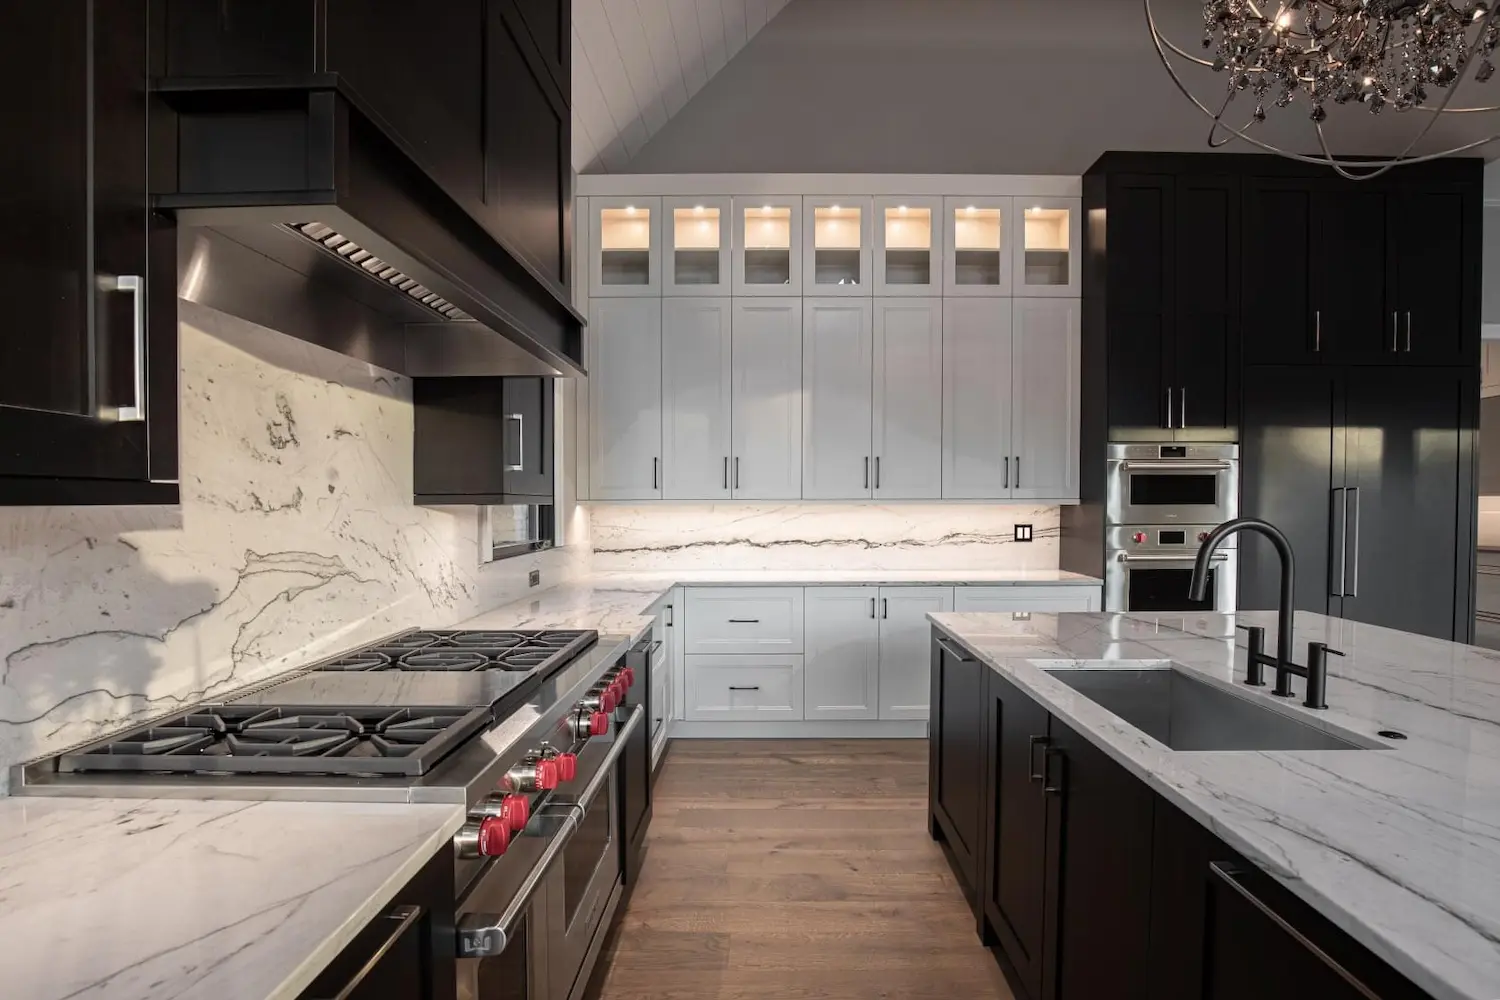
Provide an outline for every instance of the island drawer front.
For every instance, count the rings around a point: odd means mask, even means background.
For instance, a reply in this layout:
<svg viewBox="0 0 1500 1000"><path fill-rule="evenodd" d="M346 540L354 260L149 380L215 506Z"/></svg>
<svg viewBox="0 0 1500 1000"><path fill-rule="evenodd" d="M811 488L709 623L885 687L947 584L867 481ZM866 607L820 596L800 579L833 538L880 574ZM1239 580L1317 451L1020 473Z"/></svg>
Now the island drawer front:
<svg viewBox="0 0 1500 1000"><path fill-rule="evenodd" d="M803 719L803 658L799 655L689 655L685 658L686 690L685 719L692 721L782 721Z"/></svg>
<svg viewBox="0 0 1500 1000"><path fill-rule="evenodd" d="M803 652L803 592L801 588L689 588L686 593L685 654L783 654Z"/></svg>
<svg viewBox="0 0 1500 1000"><path fill-rule="evenodd" d="M1101 607L1100 587L1087 585L1073 586L978 586L954 588L954 612L1065 612L1099 611Z"/></svg>

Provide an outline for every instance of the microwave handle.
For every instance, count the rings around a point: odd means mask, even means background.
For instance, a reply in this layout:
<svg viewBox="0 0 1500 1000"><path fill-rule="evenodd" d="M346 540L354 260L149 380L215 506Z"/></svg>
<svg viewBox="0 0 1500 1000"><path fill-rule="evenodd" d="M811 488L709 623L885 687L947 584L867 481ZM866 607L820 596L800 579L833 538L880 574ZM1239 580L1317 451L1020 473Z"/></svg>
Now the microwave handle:
<svg viewBox="0 0 1500 1000"><path fill-rule="evenodd" d="M1151 461L1121 460L1120 467L1127 470L1173 472L1226 471L1233 467L1232 463L1227 461Z"/></svg>

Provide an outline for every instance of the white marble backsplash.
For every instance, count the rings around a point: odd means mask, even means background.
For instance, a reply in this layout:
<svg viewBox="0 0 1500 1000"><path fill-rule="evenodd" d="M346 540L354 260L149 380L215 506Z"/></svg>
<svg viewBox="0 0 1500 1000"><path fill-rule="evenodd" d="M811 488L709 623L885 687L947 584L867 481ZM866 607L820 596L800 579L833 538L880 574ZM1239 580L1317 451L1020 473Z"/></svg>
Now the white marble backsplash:
<svg viewBox="0 0 1500 1000"><path fill-rule="evenodd" d="M593 506L590 511L595 571L706 569L982 569L986 570L1057 569L1059 509L1053 506L962 504L919 504L891 505L790 503L754 505ZM1031 524L1034 540L1028 543L1013 540L1016 524Z"/></svg>
<svg viewBox="0 0 1500 1000"><path fill-rule="evenodd" d="M478 562L477 508L419 508L412 504L412 412L410 380L188 302L181 302L181 506L0 508L0 795L10 765L408 626L448 624L527 593L527 571L540 567L545 586L587 573L587 543L484 566Z"/></svg>

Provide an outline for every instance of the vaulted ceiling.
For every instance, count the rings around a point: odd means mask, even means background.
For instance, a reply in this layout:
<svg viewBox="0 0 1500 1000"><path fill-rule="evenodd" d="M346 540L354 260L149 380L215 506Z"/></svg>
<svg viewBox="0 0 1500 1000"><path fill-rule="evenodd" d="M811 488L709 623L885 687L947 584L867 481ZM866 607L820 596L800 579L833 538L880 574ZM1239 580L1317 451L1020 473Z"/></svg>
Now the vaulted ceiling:
<svg viewBox="0 0 1500 1000"><path fill-rule="evenodd" d="M580 174L623 170L631 157L784 7L788 0L573 0L573 166Z"/></svg>

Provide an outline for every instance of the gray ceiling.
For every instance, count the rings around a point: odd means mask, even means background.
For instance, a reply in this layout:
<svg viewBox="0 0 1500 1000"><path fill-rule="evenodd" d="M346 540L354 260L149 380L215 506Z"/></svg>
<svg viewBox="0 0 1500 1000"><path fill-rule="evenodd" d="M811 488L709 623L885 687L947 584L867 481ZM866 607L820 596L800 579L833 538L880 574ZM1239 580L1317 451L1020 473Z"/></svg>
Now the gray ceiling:
<svg viewBox="0 0 1500 1000"><path fill-rule="evenodd" d="M757 33L750 27L747 0L576 0L576 17L587 18L592 7L628 4L641 12L643 25L669 17L677 35L681 79L688 89L698 79L692 34L684 45L678 14L692 11L711 52L701 91L686 94L656 58L659 107L645 102L635 123L617 84L598 83L622 131L610 139L606 125L586 122L595 153L579 169L639 172L872 172L1081 173L1106 149L1205 150L1209 121L1173 88L1151 45L1140 0L793 0ZM1424 123L1417 113L1371 116L1361 108L1335 109L1326 128L1337 151L1364 154L1395 152ZM1183 48L1198 49L1202 0L1153 0L1158 19ZM1500 114L1447 117L1433 128L1427 148L1464 142L1500 128ZM1303 105L1293 105L1262 126L1269 140L1308 150L1317 145ZM726 64L719 62L715 21L704 8L746 9L745 45L736 56L729 48L741 35L737 15L724 19ZM1182 71L1206 103L1221 90L1223 78L1202 67ZM1457 96L1469 103L1500 104L1499 76L1487 85L1467 84ZM653 90L651 79L632 83L636 97ZM1229 150L1251 150L1237 141Z"/></svg>

